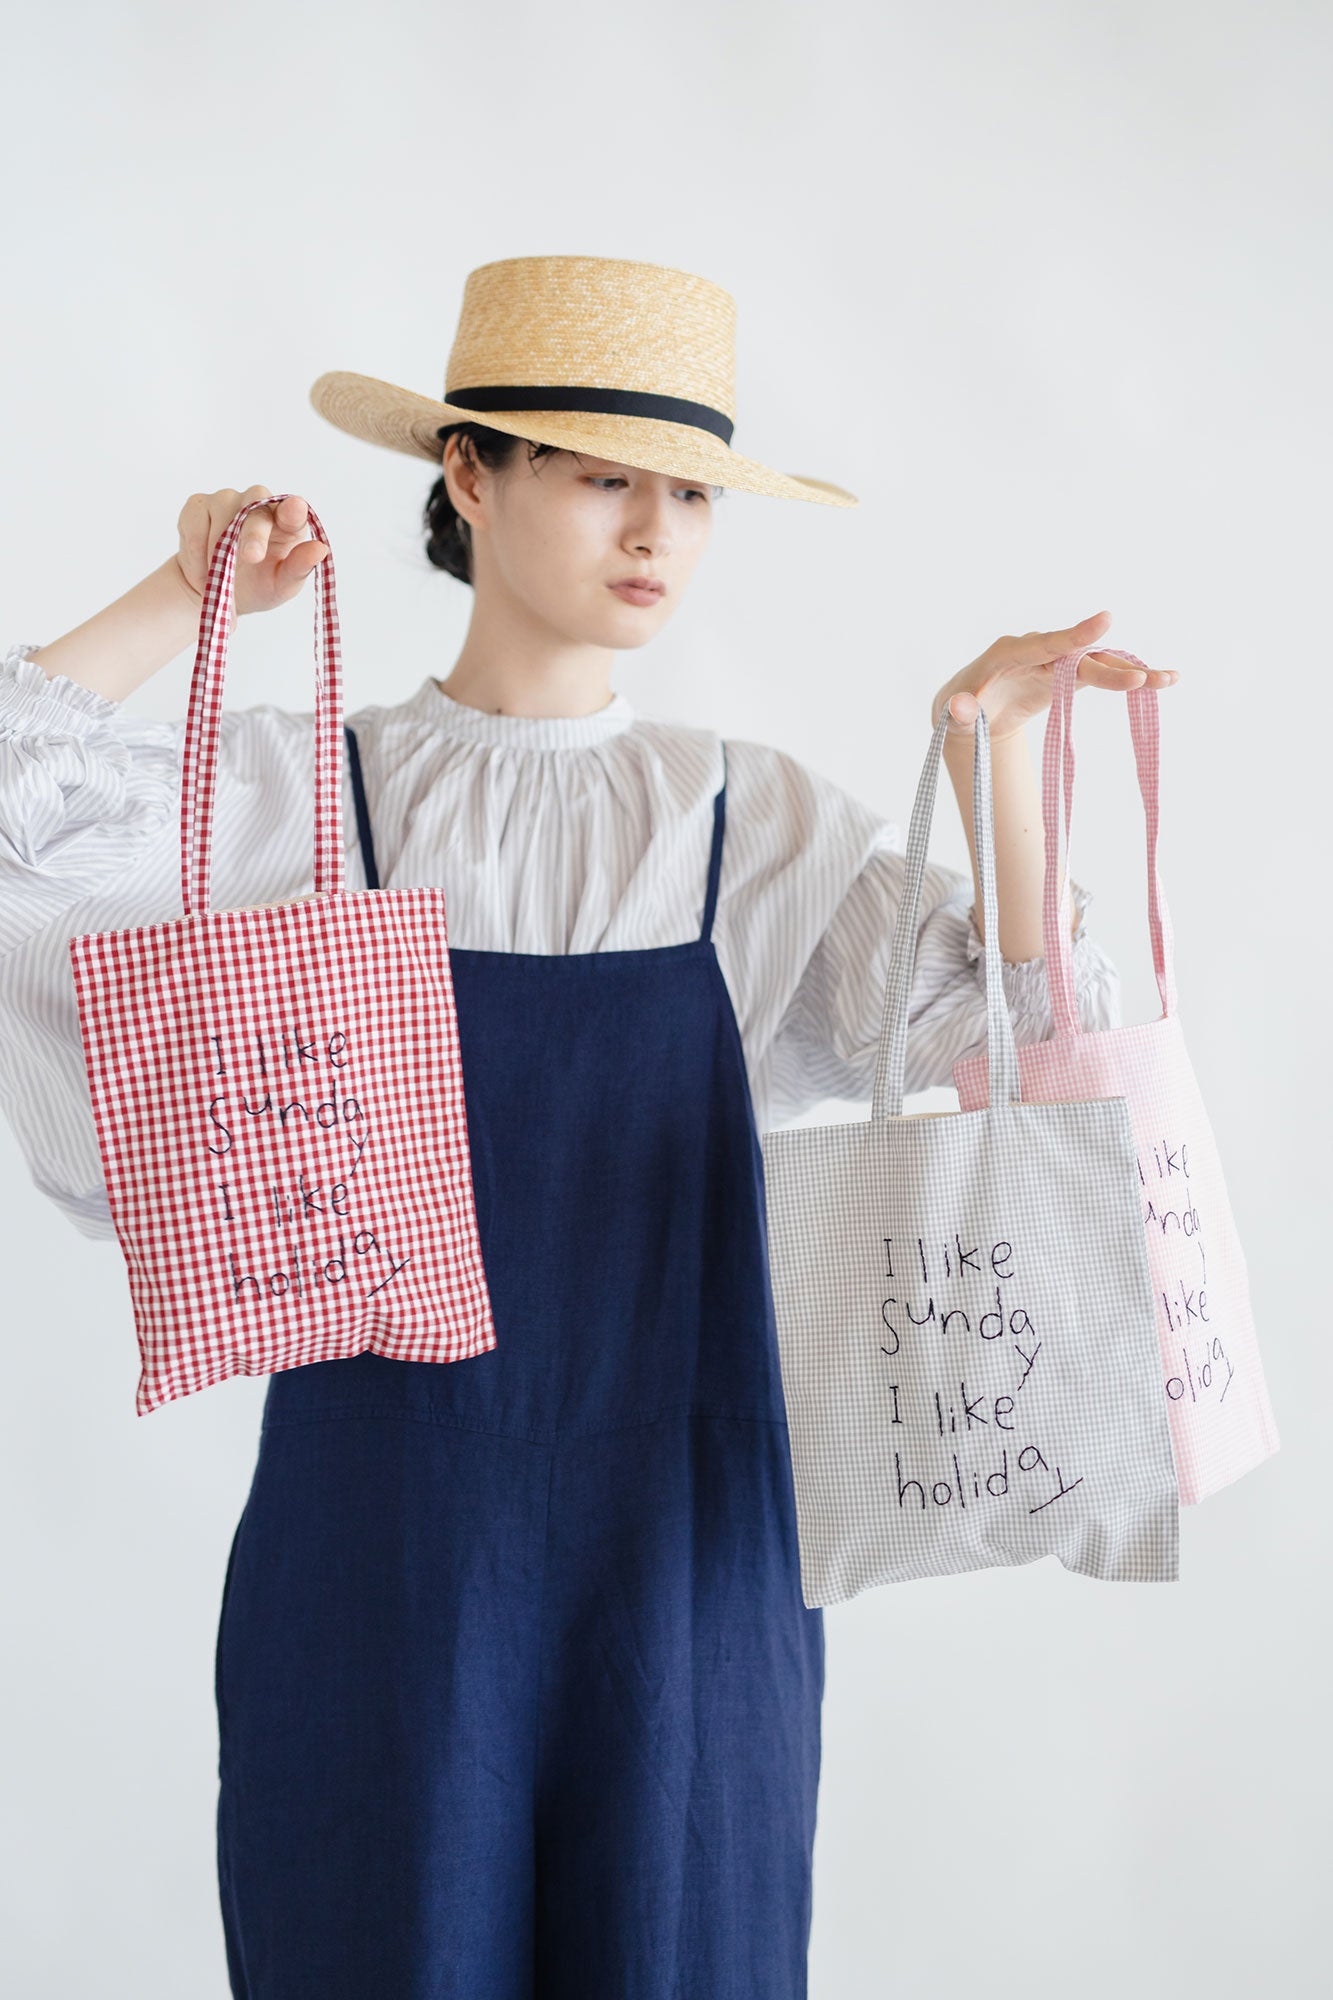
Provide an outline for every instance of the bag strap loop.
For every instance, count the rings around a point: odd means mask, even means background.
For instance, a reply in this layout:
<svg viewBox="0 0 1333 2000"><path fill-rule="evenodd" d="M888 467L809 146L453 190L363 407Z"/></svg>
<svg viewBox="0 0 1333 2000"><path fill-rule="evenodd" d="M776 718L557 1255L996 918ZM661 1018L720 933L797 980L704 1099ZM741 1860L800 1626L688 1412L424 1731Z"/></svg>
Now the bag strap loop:
<svg viewBox="0 0 1333 2000"><path fill-rule="evenodd" d="M1073 981L1068 861L1075 767L1072 724L1078 662L1090 646L1066 654L1053 663L1053 692L1043 747L1043 816L1045 839L1045 868L1043 902L1043 940L1055 1039L1082 1034ZM1139 788L1145 812L1148 901L1153 961L1164 1018L1176 1013L1173 932L1157 865L1160 806L1159 714L1157 690L1148 683L1125 691ZM1095 647L1148 672L1144 661L1124 649ZM1061 804L1063 805L1065 867L1059 860Z"/></svg>
<svg viewBox="0 0 1333 2000"><path fill-rule="evenodd" d="M872 1122L902 1115L909 1000L916 956L918 913L939 769L949 718L947 702L936 724L918 786L907 842L905 882L895 925L886 989L872 1106ZM973 771L974 835L982 884L987 1006L988 1106L1021 1101L1021 1083L1013 1029L1003 984L1002 959L999 947L989 727L985 711L979 706L976 720Z"/></svg>
<svg viewBox="0 0 1333 2000"><path fill-rule="evenodd" d="M181 813L181 875L183 912L187 918L210 911L211 850L217 766L238 537L246 519L257 507L274 507L290 495L285 491L245 504L221 532L214 549L205 586L184 738ZM323 897L344 893L344 867L341 758L343 753L341 659L332 547L318 514L309 506L308 517L313 534L330 551L315 569L315 652L314 893Z"/></svg>

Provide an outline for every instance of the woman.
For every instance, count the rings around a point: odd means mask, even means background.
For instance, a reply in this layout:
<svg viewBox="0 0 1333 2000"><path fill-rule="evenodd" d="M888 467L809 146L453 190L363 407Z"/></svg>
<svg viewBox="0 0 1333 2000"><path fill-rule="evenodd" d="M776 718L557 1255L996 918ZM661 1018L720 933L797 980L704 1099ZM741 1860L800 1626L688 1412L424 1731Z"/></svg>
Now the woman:
<svg viewBox="0 0 1333 2000"><path fill-rule="evenodd" d="M783 751L639 718L609 681L616 654L647 642L675 612L728 487L845 506L853 496L731 454L733 301L693 274L618 259L508 258L470 273L441 403L365 376L321 376L315 407L352 435L437 461L427 555L474 590L470 629L449 676L353 716L348 771L366 885L445 885L477 1210L497 1329L495 1350L445 1367L362 1354L273 1376L252 1487L231 1548L218 1635L219 1875L232 1989L249 2000L420 1995L597 2000L792 2000L805 1994L824 1663L822 1614L800 1600L791 1473L767 1272L759 1130L831 1097L869 1097L903 863L896 829ZM193 639L211 548L253 488L190 498L172 559L114 606L49 646L12 648L0 675L0 803L8 842L0 996L14 1049L6 1104L40 1185L90 1234L111 1234L89 1125L65 959L68 936L177 911L180 724L130 721L114 704ZM983 698L991 729L1005 979L1019 1041L1050 1033L1041 948L1041 816L1022 728L1049 700L1048 663L1105 631L1105 613L1068 630L999 641L935 693L956 723L948 765L971 838L971 723ZM308 887L312 717L264 705L224 716L213 899L219 906L277 900ZM941 1083L985 1033L984 946L962 877L931 866L923 892L908 1087ZM250 517L235 578L238 616L288 600L324 554L292 496ZM1114 1021L1116 973L1085 932L1077 885L1074 969L1087 1026ZM1143 675L1089 650L1080 680L1121 692Z"/></svg>

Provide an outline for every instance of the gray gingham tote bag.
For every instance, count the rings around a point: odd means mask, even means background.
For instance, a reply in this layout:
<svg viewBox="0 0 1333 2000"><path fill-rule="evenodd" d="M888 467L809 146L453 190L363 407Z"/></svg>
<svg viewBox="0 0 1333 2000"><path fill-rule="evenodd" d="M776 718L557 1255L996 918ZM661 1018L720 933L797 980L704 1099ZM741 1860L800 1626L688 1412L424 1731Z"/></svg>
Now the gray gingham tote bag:
<svg viewBox="0 0 1333 2000"><path fill-rule="evenodd" d="M1068 1570L1106 1581L1169 1581L1178 1578L1179 1491L1161 1386L1155 1301L1139 1204L1134 1131L1123 1095L1061 1102L1024 1102L999 953L989 732L984 710L976 721L974 813L985 922L989 1101L973 1111L902 1113L903 1080L920 895L947 716L936 725L913 807L903 893L893 936L870 1121L776 1129L761 1135L770 1271L793 1469L803 1601L810 1608L841 1602L874 1585L1055 1558Z"/></svg>

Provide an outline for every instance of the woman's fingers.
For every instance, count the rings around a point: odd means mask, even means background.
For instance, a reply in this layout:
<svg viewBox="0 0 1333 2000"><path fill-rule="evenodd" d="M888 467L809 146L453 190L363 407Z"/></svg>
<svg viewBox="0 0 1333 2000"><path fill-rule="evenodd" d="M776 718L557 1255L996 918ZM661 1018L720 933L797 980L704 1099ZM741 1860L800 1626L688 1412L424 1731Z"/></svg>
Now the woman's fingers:
<svg viewBox="0 0 1333 2000"><path fill-rule="evenodd" d="M1088 652L1078 662L1077 681L1121 691L1147 684L1159 687L1172 684L1180 678L1177 672L1170 670L1144 670L1122 660L1103 654Z"/></svg>
<svg viewBox="0 0 1333 2000"><path fill-rule="evenodd" d="M274 553L284 552L301 536L308 519L308 507L304 499L296 495L287 495L273 506L257 509L247 522L239 544L240 559L257 563L264 561L272 546ZM243 497L243 504L251 499L260 497L268 488L253 489Z"/></svg>
<svg viewBox="0 0 1333 2000"><path fill-rule="evenodd" d="M190 495L178 516L179 548L176 561L189 587L202 599L218 540L246 507L253 507L241 528L237 543L238 568L234 580L235 615L269 609L297 594L309 573L329 554L327 546L308 535L309 507L302 496L289 494L276 501L268 487L256 483L242 493L232 488Z"/></svg>
<svg viewBox="0 0 1333 2000"><path fill-rule="evenodd" d="M1144 670L1109 653L1090 650L1098 636L1103 636L1112 614L1102 610L1068 629L1047 631L1036 630L1020 635L1004 634L971 666L1029 670L1049 667L1056 659L1079 651L1077 682L1110 688L1122 692L1140 685L1169 686L1180 678L1173 670Z"/></svg>
<svg viewBox="0 0 1333 2000"><path fill-rule="evenodd" d="M268 510L260 508L248 518L237 546L238 559L243 562L261 560L266 543L269 518ZM271 490L261 484L254 484L239 495L239 505L232 509L231 519L244 507L271 494Z"/></svg>
<svg viewBox="0 0 1333 2000"><path fill-rule="evenodd" d="M279 563L277 571L280 587L287 596L294 595L302 586L306 578L328 555L327 546L313 539L306 538L299 541Z"/></svg>
<svg viewBox="0 0 1333 2000"><path fill-rule="evenodd" d="M1048 663L1071 652L1087 647L1105 634L1111 615L1107 610L1092 615L1071 628L1049 631L1034 630L1019 636L1008 635L999 643L1009 648L1009 657L1018 664L1030 666Z"/></svg>

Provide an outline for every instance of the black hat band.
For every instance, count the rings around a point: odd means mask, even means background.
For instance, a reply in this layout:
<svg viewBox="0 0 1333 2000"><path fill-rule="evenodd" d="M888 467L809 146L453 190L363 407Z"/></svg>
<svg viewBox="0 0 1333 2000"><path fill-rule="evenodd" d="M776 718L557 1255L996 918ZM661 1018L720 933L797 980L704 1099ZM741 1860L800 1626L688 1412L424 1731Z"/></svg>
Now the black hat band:
<svg viewBox="0 0 1333 2000"><path fill-rule="evenodd" d="M561 410L646 417L680 423L707 430L729 445L734 427L733 420L713 407L682 398L624 389L562 385L498 385L446 391L445 401L477 411L526 409ZM452 426L445 425L435 433L441 439Z"/></svg>

